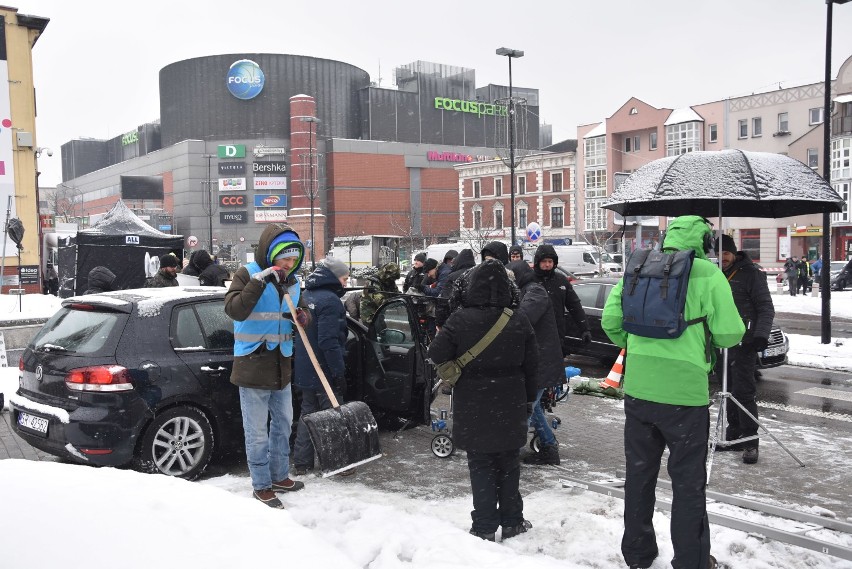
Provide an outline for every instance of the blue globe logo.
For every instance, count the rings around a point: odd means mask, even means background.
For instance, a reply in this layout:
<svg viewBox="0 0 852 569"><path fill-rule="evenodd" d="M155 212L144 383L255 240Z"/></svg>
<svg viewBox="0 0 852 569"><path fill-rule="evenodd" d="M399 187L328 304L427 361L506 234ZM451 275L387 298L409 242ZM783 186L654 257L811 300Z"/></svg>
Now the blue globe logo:
<svg viewBox="0 0 852 569"><path fill-rule="evenodd" d="M227 86L231 94L237 98L243 100L249 100L255 98L263 89L265 81L265 76L258 64L250 60L245 59L234 62L229 69L227 76Z"/></svg>

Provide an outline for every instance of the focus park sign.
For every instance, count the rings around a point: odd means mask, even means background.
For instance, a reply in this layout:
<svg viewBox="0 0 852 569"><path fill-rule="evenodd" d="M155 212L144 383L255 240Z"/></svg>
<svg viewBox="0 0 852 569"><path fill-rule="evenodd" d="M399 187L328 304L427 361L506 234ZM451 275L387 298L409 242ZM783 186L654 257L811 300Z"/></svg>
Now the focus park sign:
<svg viewBox="0 0 852 569"><path fill-rule="evenodd" d="M508 110L506 106L479 102L477 101L468 101L439 97L435 97L434 102L434 108L439 110L464 112L476 114L477 116L488 115L508 116Z"/></svg>

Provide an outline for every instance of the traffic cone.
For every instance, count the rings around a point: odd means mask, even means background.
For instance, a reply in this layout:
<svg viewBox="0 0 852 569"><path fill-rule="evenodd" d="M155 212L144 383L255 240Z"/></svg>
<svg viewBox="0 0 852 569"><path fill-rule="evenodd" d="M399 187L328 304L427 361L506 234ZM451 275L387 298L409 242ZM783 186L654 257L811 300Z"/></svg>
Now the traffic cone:
<svg viewBox="0 0 852 569"><path fill-rule="evenodd" d="M621 387L622 380L623 378L625 349L622 349L619 354L613 366L606 379L598 384L600 388L612 388L617 389Z"/></svg>

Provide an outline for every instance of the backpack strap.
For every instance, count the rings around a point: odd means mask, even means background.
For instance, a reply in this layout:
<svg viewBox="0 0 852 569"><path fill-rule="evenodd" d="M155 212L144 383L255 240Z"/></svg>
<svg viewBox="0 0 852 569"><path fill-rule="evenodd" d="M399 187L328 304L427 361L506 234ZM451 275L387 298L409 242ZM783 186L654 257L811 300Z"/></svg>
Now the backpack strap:
<svg viewBox="0 0 852 569"><path fill-rule="evenodd" d="M633 273L628 294L633 295L638 284L641 271L651 251L650 249L638 249L631 257L629 264L632 264L634 255L637 263L633 269Z"/></svg>
<svg viewBox="0 0 852 569"><path fill-rule="evenodd" d="M483 337L472 347L456 360L459 367L463 367L479 355L499 334L508 322L514 311L508 308L504 308L502 313L495 323Z"/></svg>
<svg viewBox="0 0 852 569"><path fill-rule="evenodd" d="M660 294L662 299L666 300L669 286L668 282L673 262L674 262L675 258L675 254L668 254L665 263L663 270L663 277L662 282L660 285Z"/></svg>

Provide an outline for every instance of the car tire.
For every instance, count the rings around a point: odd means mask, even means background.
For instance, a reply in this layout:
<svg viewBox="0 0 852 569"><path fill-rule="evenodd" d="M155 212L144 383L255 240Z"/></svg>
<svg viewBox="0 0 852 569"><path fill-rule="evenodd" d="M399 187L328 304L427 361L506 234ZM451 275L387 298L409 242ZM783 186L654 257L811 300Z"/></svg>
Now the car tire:
<svg viewBox="0 0 852 569"><path fill-rule="evenodd" d="M144 471L163 474L193 480L202 474L213 456L214 444L213 429L206 415L196 407L173 407L157 415L145 431L139 451L139 464Z"/></svg>

